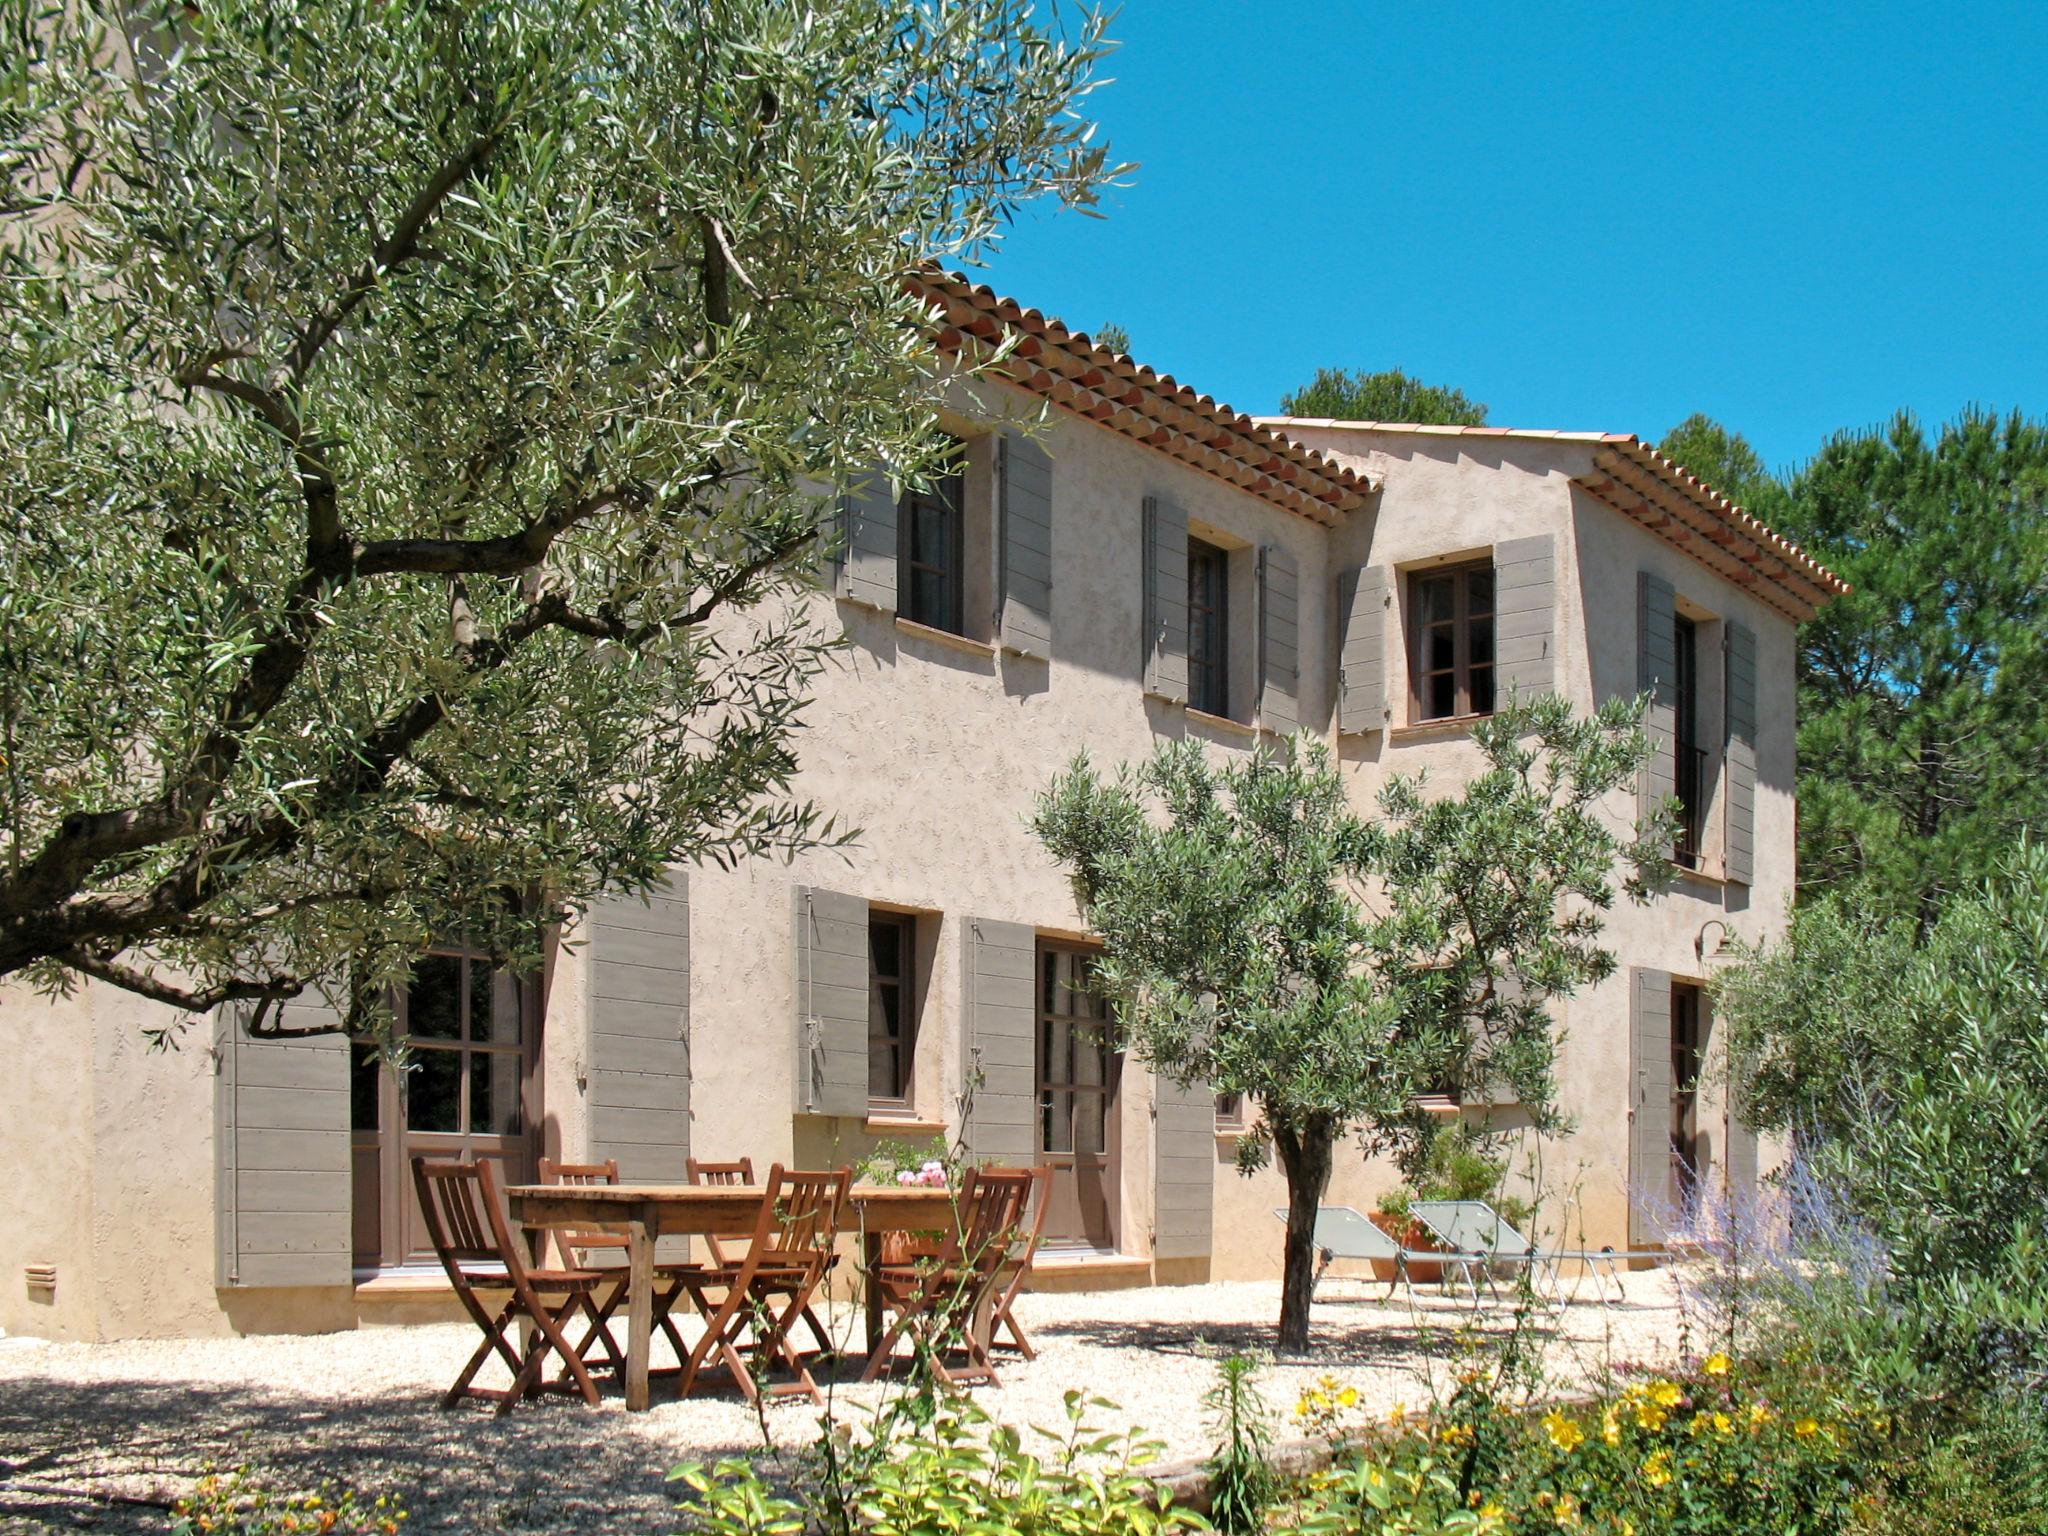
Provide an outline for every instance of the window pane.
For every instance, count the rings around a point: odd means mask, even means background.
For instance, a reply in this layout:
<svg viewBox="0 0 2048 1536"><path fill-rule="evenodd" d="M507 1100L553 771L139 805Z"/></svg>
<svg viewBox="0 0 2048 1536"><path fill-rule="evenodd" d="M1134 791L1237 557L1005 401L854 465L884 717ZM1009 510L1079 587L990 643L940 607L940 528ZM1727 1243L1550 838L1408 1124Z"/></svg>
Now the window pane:
<svg viewBox="0 0 2048 1536"><path fill-rule="evenodd" d="M1474 614L1491 613L1494 608L1494 571L1490 568L1472 570L1467 575L1467 589L1468 611Z"/></svg>
<svg viewBox="0 0 2048 1536"><path fill-rule="evenodd" d="M1470 645L1470 660L1474 666L1489 665L1493 662L1494 634L1494 620L1490 617L1476 619L1469 625Z"/></svg>
<svg viewBox="0 0 2048 1536"><path fill-rule="evenodd" d="M891 1041L871 1038L869 1048L869 1094L871 1098L892 1099L904 1096L898 1047Z"/></svg>
<svg viewBox="0 0 2048 1536"><path fill-rule="evenodd" d="M878 919L870 923L870 948L872 968L875 975L894 978L901 975L901 958L903 925L894 919Z"/></svg>
<svg viewBox="0 0 2048 1536"><path fill-rule="evenodd" d="M473 958L468 961L469 985L469 1039L480 1043L517 1044L520 1038L521 1022L516 978L509 969L493 969L487 960Z"/></svg>
<svg viewBox="0 0 2048 1536"><path fill-rule="evenodd" d="M1491 713L1495 707L1494 673L1491 667L1481 668L1475 667L1471 673L1471 712L1480 714Z"/></svg>
<svg viewBox="0 0 2048 1536"><path fill-rule="evenodd" d="M426 955L418 961L408 993L408 1032L415 1038L453 1040L461 1039L460 987L463 962L456 957L444 955Z"/></svg>
<svg viewBox="0 0 2048 1536"><path fill-rule="evenodd" d="M408 1128L415 1131L455 1133L460 1131L460 1074L462 1054L459 1050L429 1049L416 1051L406 1082L406 1116Z"/></svg>
<svg viewBox="0 0 2048 1536"><path fill-rule="evenodd" d="M936 499L921 497L915 501L912 525L912 558L915 563L950 569L950 509Z"/></svg>
<svg viewBox="0 0 2048 1536"><path fill-rule="evenodd" d="M1074 1095L1067 1092L1052 1092L1044 1096L1041 1114L1041 1149L1049 1153L1073 1152L1074 1148L1073 1124Z"/></svg>
<svg viewBox="0 0 2048 1536"><path fill-rule="evenodd" d="M907 616L914 622L943 628L950 620L947 581L941 573L925 570L917 570L912 573L910 587L910 610Z"/></svg>
<svg viewBox="0 0 2048 1536"><path fill-rule="evenodd" d="M351 1129L361 1131L377 1131L380 1127L379 1098L381 1071L373 1046L358 1043L351 1045Z"/></svg>
<svg viewBox="0 0 2048 1536"><path fill-rule="evenodd" d="M1446 623L1429 631L1423 642L1422 670L1426 672L1448 672L1457 658L1457 632Z"/></svg>
<svg viewBox="0 0 2048 1536"><path fill-rule="evenodd" d="M1106 1149L1106 1095L1099 1093L1074 1094L1074 1150L1082 1154L1101 1155Z"/></svg>
<svg viewBox="0 0 2048 1536"><path fill-rule="evenodd" d="M1079 1029L1074 1032L1074 1081L1077 1085L1098 1086L1104 1082L1103 1046L1100 1032L1092 1029Z"/></svg>
<svg viewBox="0 0 2048 1536"><path fill-rule="evenodd" d="M469 1054L470 1130L472 1134L509 1136L518 1134L523 1127L519 1090L521 1055L515 1051L476 1051Z"/></svg>
<svg viewBox="0 0 2048 1536"><path fill-rule="evenodd" d="M1445 672L1426 679L1424 698L1424 712L1426 718L1444 718L1456 714L1455 680L1451 673Z"/></svg>
<svg viewBox="0 0 2048 1536"><path fill-rule="evenodd" d="M1452 578L1438 576L1417 583L1419 615L1421 623L1449 621L1454 617L1454 582Z"/></svg>

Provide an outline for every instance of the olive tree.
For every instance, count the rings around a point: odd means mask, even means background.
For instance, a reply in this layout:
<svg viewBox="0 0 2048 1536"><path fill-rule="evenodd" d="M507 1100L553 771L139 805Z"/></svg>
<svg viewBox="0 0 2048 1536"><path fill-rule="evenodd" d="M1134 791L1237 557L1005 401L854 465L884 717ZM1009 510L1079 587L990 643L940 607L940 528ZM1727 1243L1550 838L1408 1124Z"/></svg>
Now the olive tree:
<svg viewBox="0 0 2048 1536"><path fill-rule="evenodd" d="M1255 1134L1276 1155L1289 1190L1279 1347L1307 1348L1315 1218L1344 1137L1413 1165L1425 1152L1435 1124L1415 1100L1446 1088L1472 1103L1489 1103L1510 1086L1537 1130L1562 1129L1552 1070L1558 1038L1547 1003L1610 975L1615 959L1598 941L1618 887L1641 899L1668 865L1669 811L1642 827L1620 826L1601 802L1634 782L1648 751L1634 701L1618 700L1585 719L1554 695L1511 703L1472 730L1481 768L1457 793L1435 798L1419 776L1392 776L1379 791L1375 819L1355 812L1346 778L1325 744L1303 735L1282 752L1265 748L1216 766L1196 741L1163 742L1151 759L1104 779L1083 755L1041 795L1034 825L1045 846L1071 874L1084 917L1103 942L1097 982L1113 1001L1123 1041L1150 1069L1176 1081L1249 1096L1259 1110Z"/></svg>
<svg viewBox="0 0 2048 1536"><path fill-rule="evenodd" d="M191 1010L252 999L260 1028L310 983L343 1000L357 1029L431 936L460 928L498 953L531 960L544 927L606 891L646 889L672 861L742 858L843 834L789 791L803 700L829 642L804 616L834 485L880 461L914 478L930 460L936 384L911 274L922 263L974 254L1026 198L1085 204L1113 170L1079 114L1105 44L1092 12L1037 23L1027 0L729 0L675 5L633 0L155 0L147 5L8 1L0 11L0 553L0 972L60 992L85 975Z"/></svg>

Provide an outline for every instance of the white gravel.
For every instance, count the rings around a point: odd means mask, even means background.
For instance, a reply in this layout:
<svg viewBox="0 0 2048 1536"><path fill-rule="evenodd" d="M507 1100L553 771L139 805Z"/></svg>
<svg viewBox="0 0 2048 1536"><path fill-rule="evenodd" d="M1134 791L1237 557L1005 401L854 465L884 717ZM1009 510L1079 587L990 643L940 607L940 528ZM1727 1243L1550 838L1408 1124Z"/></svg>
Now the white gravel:
<svg viewBox="0 0 2048 1536"><path fill-rule="evenodd" d="M396 1491L413 1511L407 1531L675 1531L665 1473L679 1463L759 1445L757 1417L726 1383L677 1403L670 1383L656 1382L653 1410L628 1415L613 1384L596 1411L573 1399L544 1398L497 1419L483 1403L440 1413L435 1402L477 1340L469 1324L367 1329L331 1335L65 1345L13 1341L0 1355L0 1530L163 1531L162 1508L123 1500L168 1500L209 1464L258 1466L273 1485L301 1490L332 1479L369 1494ZM1174 1459L1206 1454L1213 1442L1200 1402L1222 1354L1270 1347L1279 1286L1262 1282L1023 1297L1018 1311L1041 1353L1035 1362L1003 1364L1001 1385L974 1393L986 1410L1008 1424L1063 1424L1063 1392L1077 1387L1117 1403L1103 1423L1143 1425ZM1354 1387L1375 1414L1400 1401L1420 1407L1458 1367L1466 1333L1505 1331L1512 1309L1500 1303L1473 1309L1430 1292L1382 1303L1380 1287L1331 1278L1317 1295L1314 1355L1269 1364L1261 1382L1283 1422L1303 1387L1326 1373ZM1670 1358L1683 1345L1682 1315L1670 1275L1631 1274L1623 1301L1599 1306L1584 1287L1579 1302L1546 1312L1540 1333L1559 1387L1611 1361ZM778 1444L795 1446L815 1436L818 1410L796 1398L769 1408L766 1425ZM858 1418L885 1389L842 1385L833 1388L836 1411ZM829 1326L851 1337L855 1315L839 1308ZM850 1382L864 1363L856 1354L843 1370Z"/></svg>

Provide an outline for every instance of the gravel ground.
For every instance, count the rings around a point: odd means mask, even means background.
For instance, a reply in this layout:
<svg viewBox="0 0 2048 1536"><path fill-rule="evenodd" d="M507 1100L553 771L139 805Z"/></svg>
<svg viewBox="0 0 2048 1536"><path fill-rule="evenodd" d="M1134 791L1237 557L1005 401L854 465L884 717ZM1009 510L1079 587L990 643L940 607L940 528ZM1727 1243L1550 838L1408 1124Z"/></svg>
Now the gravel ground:
<svg viewBox="0 0 2048 1536"><path fill-rule="evenodd" d="M398 1491L413 1513L407 1532L669 1532L678 1528L662 1474L678 1463L759 1444L757 1419L728 1385L677 1403L659 1381L652 1411L630 1416L612 1386L595 1412L573 1399L540 1399L499 1420L481 1403L439 1413L435 1402L476 1341L469 1324L369 1329L330 1335L68 1345L0 1339L0 1530L163 1531L164 1515L157 1502L175 1496L207 1464L260 1466L272 1486L302 1489L333 1478L365 1492ZM1200 1402L1219 1355L1269 1346L1279 1298L1275 1282L1022 1297L1018 1312L1041 1352L1036 1362L1004 1365L1001 1386L974 1394L990 1413L1010 1425L1063 1423L1062 1393L1077 1386L1118 1404L1098 1417L1107 1425L1137 1424L1165 1443L1166 1458L1201 1456L1212 1445ZM1474 1312L1432 1292L1382 1303L1380 1287L1331 1278L1317 1294L1314 1355L1269 1365L1261 1380L1275 1408L1289 1410L1302 1387L1326 1372L1355 1387L1372 1410L1423 1403L1454 1368ZM1546 1313L1544 1331L1551 1369L1562 1386L1609 1361L1665 1358L1677 1351L1682 1317L1670 1275L1629 1275L1624 1299L1604 1307L1587 1298ZM779 1444L796 1445L815 1434L818 1411L799 1398L768 1409L767 1427ZM839 1386L834 1405L858 1417L885 1389ZM1511 1321L1508 1307L1490 1304L1476 1313L1480 1330L1499 1333ZM855 1323L844 1309L829 1318L834 1333Z"/></svg>

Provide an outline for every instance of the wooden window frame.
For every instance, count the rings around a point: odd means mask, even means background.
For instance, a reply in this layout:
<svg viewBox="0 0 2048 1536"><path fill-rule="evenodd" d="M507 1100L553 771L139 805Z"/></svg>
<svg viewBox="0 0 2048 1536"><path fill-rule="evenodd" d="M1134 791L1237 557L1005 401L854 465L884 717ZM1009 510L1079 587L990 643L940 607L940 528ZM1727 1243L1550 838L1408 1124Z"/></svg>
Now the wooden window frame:
<svg viewBox="0 0 2048 1536"><path fill-rule="evenodd" d="M1229 716L1229 550L1192 536L1187 539L1188 559L1188 707L1217 717ZM1198 632L1204 644L1199 652L1195 641ZM1198 630L1197 614L1203 616Z"/></svg>
<svg viewBox="0 0 2048 1536"><path fill-rule="evenodd" d="M1675 660L1673 697L1674 791L1681 807L1679 824L1675 831L1672 858L1684 869L1697 871L1703 867L1706 841L1707 753L1700 739L1701 623L1680 612L1674 619L1673 652Z"/></svg>
<svg viewBox="0 0 2048 1536"><path fill-rule="evenodd" d="M965 637L967 443L951 438L952 468L932 477L930 488L922 490L905 487L898 500L898 615L907 621ZM914 543L918 511L935 506L944 515L950 565L921 562ZM943 585L940 614L917 609L917 576L920 572L937 574Z"/></svg>
<svg viewBox="0 0 2048 1536"><path fill-rule="evenodd" d="M1497 627L1493 660L1483 664L1494 679L1492 695L1485 710L1474 708L1472 690L1471 626L1476 617L1498 622L1498 591L1496 586L1493 604L1476 616L1470 606L1470 577L1476 573L1495 574L1495 563L1491 557L1450 565L1414 570L1407 573L1407 636L1410 722L1424 724L1482 718L1493 713L1498 699L1498 650ZM1425 583L1446 579L1452 580L1453 606L1449 622L1453 637L1453 660L1449 672L1453 680L1453 711L1447 714L1429 714L1427 703L1427 682L1447 669L1425 669L1427 632L1436 626L1423 620L1422 589Z"/></svg>
<svg viewBox="0 0 2048 1536"><path fill-rule="evenodd" d="M919 1031L916 981L918 918L915 913L869 907L870 938L868 1060L868 1103L871 1110L894 1116L906 1116L913 1106L915 1095L915 1054ZM898 970L895 976L884 976L872 962L874 932L878 927L894 929L898 939ZM896 1053L896 1092L876 1093L873 1056L878 1044L888 1044ZM893 1042L879 1029L879 997L884 988L893 988L896 992L898 1032Z"/></svg>
<svg viewBox="0 0 2048 1536"><path fill-rule="evenodd" d="M1242 1135L1247 1131L1249 1124L1247 1094L1240 1093L1220 1093L1215 1095L1214 1120L1216 1132L1221 1135Z"/></svg>
<svg viewBox="0 0 2048 1536"><path fill-rule="evenodd" d="M1688 1207L1704 1171L1698 1166L1701 1134L1699 1088L1707 1045L1705 989L1699 982L1673 977L1670 1002L1672 1073L1672 1186L1683 1209Z"/></svg>

